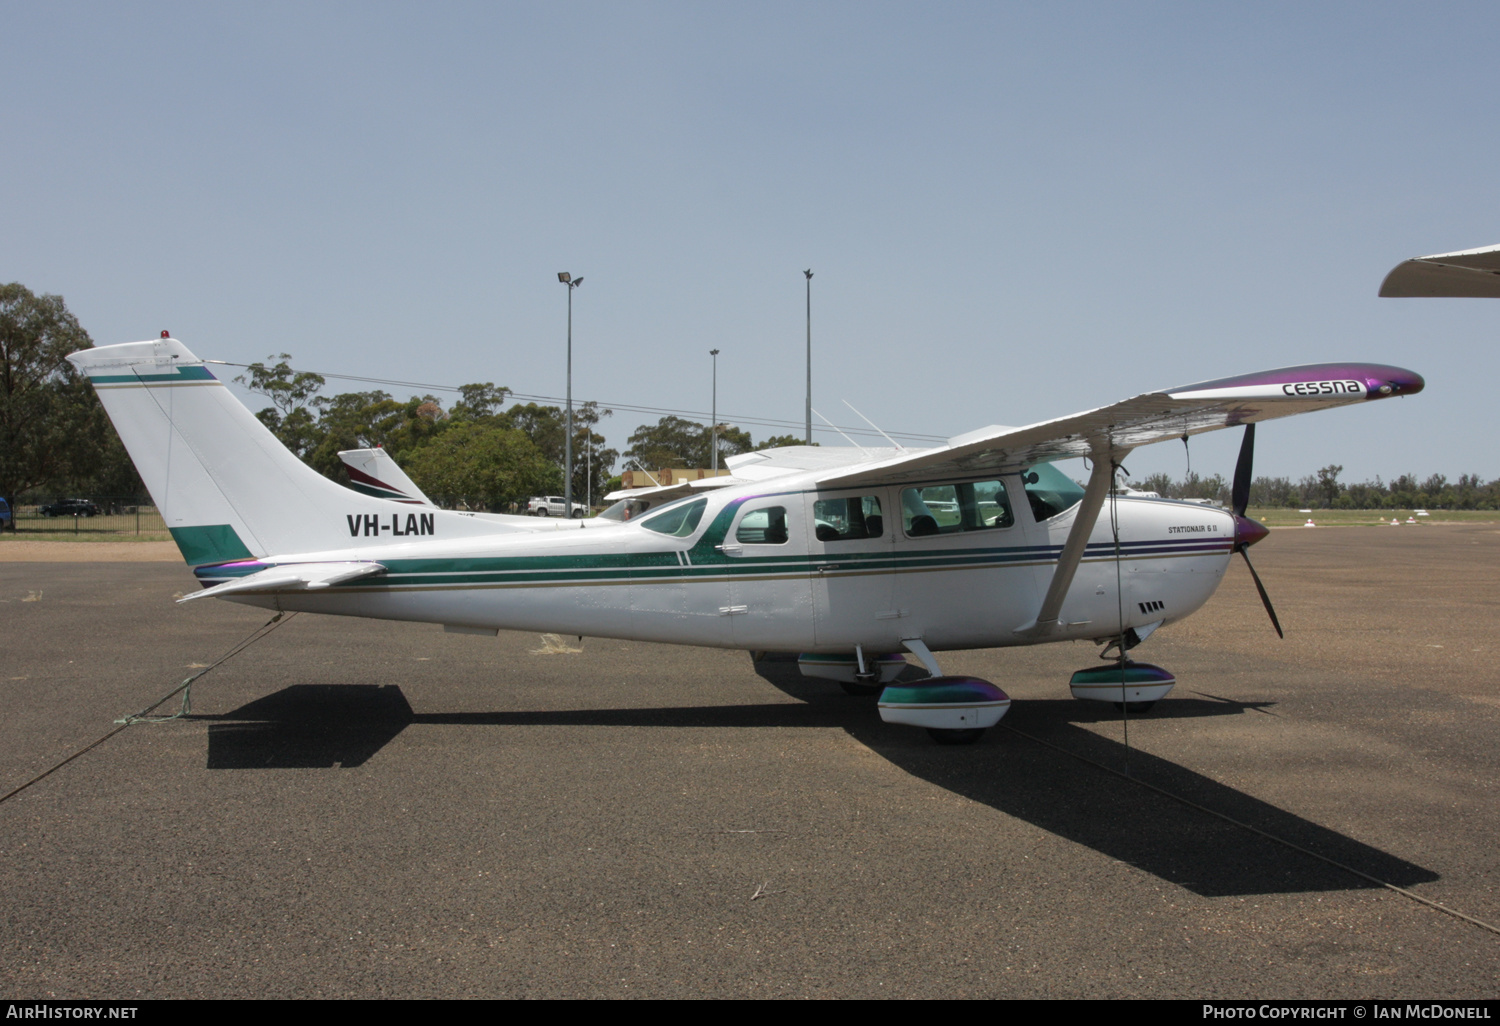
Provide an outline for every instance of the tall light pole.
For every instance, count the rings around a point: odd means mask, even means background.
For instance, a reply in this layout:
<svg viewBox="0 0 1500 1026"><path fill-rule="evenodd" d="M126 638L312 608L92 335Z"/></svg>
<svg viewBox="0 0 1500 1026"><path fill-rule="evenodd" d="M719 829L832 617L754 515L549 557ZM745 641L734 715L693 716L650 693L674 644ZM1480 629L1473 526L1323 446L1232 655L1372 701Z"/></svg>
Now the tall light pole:
<svg viewBox="0 0 1500 1026"><path fill-rule="evenodd" d="M571 304L573 290L582 284L583 276L573 279L569 272L558 272L558 280L567 287L568 298L567 358L565 449L565 480L564 485L565 517L569 518L573 517L572 455L573 415L571 397Z"/></svg>
<svg viewBox="0 0 1500 1026"><path fill-rule="evenodd" d="M717 476L719 453L717 446L716 384L716 366L719 349L711 349L710 353L712 360L713 371L712 380L712 445L711 468Z"/></svg>
<svg viewBox="0 0 1500 1026"><path fill-rule="evenodd" d="M808 268L805 272L807 297L807 379L805 421L805 444L812 445L812 417L811 394L812 378L811 353L810 283L814 273Z"/></svg>

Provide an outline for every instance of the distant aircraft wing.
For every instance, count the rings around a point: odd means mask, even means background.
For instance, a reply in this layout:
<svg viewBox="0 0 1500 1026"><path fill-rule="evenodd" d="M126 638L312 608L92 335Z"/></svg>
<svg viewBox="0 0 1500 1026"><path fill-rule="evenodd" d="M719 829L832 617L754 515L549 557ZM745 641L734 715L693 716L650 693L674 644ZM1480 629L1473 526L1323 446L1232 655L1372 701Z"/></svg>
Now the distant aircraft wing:
<svg viewBox="0 0 1500 1026"><path fill-rule="evenodd" d="M1421 392L1425 381L1412 371L1384 365L1343 363L1306 365L1208 381L1141 395L1109 406L1019 428L991 427L957 436L938 448L908 451L856 466L830 470L818 478L818 485L829 487L905 483L987 472L1010 473L1042 461L1125 452L1141 445L1332 407Z"/></svg>
<svg viewBox="0 0 1500 1026"><path fill-rule="evenodd" d="M1500 245L1414 258L1403 262L1390 271L1380 287L1379 297L1455 297L1500 298Z"/></svg>
<svg viewBox="0 0 1500 1026"><path fill-rule="evenodd" d="M345 450L338 453L350 478L350 487L361 493L404 503L436 507L383 448Z"/></svg>
<svg viewBox="0 0 1500 1026"><path fill-rule="evenodd" d="M318 590L383 572L387 569L383 564L371 561L336 561L297 564L277 565L226 581L179 599L179 603L207 597L223 597L232 594L296 590ZM216 568L227 572L233 565Z"/></svg>
<svg viewBox="0 0 1500 1026"><path fill-rule="evenodd" d="M603 496L605 502L612 502L624 499L639 499L654 498L656 505L690 494L692 485L699 482L682 481L674 484L618 489ZM723 478L707 479L726 484L740 483L723 476Z"/></svg>

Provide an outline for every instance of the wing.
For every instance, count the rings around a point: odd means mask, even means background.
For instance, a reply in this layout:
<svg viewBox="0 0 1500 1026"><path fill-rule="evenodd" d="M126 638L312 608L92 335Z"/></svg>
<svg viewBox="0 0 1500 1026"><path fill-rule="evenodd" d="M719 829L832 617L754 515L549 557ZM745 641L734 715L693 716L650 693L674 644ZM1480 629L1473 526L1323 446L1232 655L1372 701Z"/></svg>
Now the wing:
<svg viewBox="0 0 1500 1026"><path fill-rule="evenodd" d="M1327 408L1420 392L1425 384L1420 375L1405 369L1375 364L1339 363L1305 365L1203 382L1137 396L1112 405L1020 428L990 427L953 438L943 447L905 453L853 467L831 470L817 479L820 486L848 486L898 483L987 472L1008 473L1041 461L1107 454L1117 457L1140 445Z"/></svg>
<svg viewBox="0 0 1500 1026"><path fill-rule="evenodd" d="M1380 297L1455 297L1500 298L1500 245L1415 258L1405 261L1392 269L1382 283L1379 293Z"/></svg>

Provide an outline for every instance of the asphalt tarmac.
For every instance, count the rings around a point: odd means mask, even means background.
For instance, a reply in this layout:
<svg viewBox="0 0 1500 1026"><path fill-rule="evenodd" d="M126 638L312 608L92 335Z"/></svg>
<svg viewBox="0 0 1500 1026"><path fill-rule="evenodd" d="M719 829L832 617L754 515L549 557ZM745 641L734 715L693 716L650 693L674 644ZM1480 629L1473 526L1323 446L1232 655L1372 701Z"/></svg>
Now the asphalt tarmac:
<svg viewBox="0 0 1500 1026"><path fill-rule="evenodd" d="M1141 786L1155 786L1488 923L1500 925L1497 767L1500 762L1500 525L1279 530L1252 552L1288 633L1278 641L1239 560L1205 611L1159 632L1134 654L1175 671L1178 689L1143 718L1068 697L1068 673L1096 661L1092 645L944 653L944 671L990 678L1017 699L1007 719L974 747L936 747L921 730L881 724L873 702L740 653L611 641L446 635L437 627L299 615L195 685L191 719L132 726L0 805L0 995L7 998L318 997L899 997L1488 998L1500 982L1500 936ZM0 563L0 794L90 743L266 622L262 611L215 601L172 603L195 583L180 564Z"/></svg>

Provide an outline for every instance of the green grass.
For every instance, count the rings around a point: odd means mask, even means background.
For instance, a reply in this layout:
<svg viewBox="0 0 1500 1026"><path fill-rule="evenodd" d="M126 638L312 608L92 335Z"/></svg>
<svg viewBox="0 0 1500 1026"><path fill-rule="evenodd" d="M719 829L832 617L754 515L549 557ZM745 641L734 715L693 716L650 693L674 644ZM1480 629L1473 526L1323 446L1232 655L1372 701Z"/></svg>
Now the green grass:
<svg viewBox="0 0 1500 1026"><path fill-rule="evenodd" d="M8 530L5 535L39 540L171 540L163 520L155 508L150 506L128 507L129 511L78 517L70 516L45 517L40 515L37 505L21 505L15 509L14 536Z"/></svg>
<svg viewBox="0 0 1500 1026"><path fill-rule="evenodd" d="M1310 517L1317 526L1368 526L1389 525L1393 518L1398 518L1404 526L1408 518L1414 518L1413 510L1359 510L1313 509L1310 514L1294 509L1281 509L1249 508L1246 514L1270 527L1303 526ZM1461 511L1429 510L1427 517L1415 517L1418 524L1437 523L1483 523L1500 521L1500 511Z"/></svg>
<svg viewBox="0 0 1500 1026"><path fill-rule="evenodd" d="M42 531L27 530L24 525L19 532L7 530L0 532L0 546L13 541L20 542L39 541L93 543L120 542L144 542L173 541L171 535L164 532L145 532L138 534L132 532L82 529L79 533L46 530Z"/></svg>

